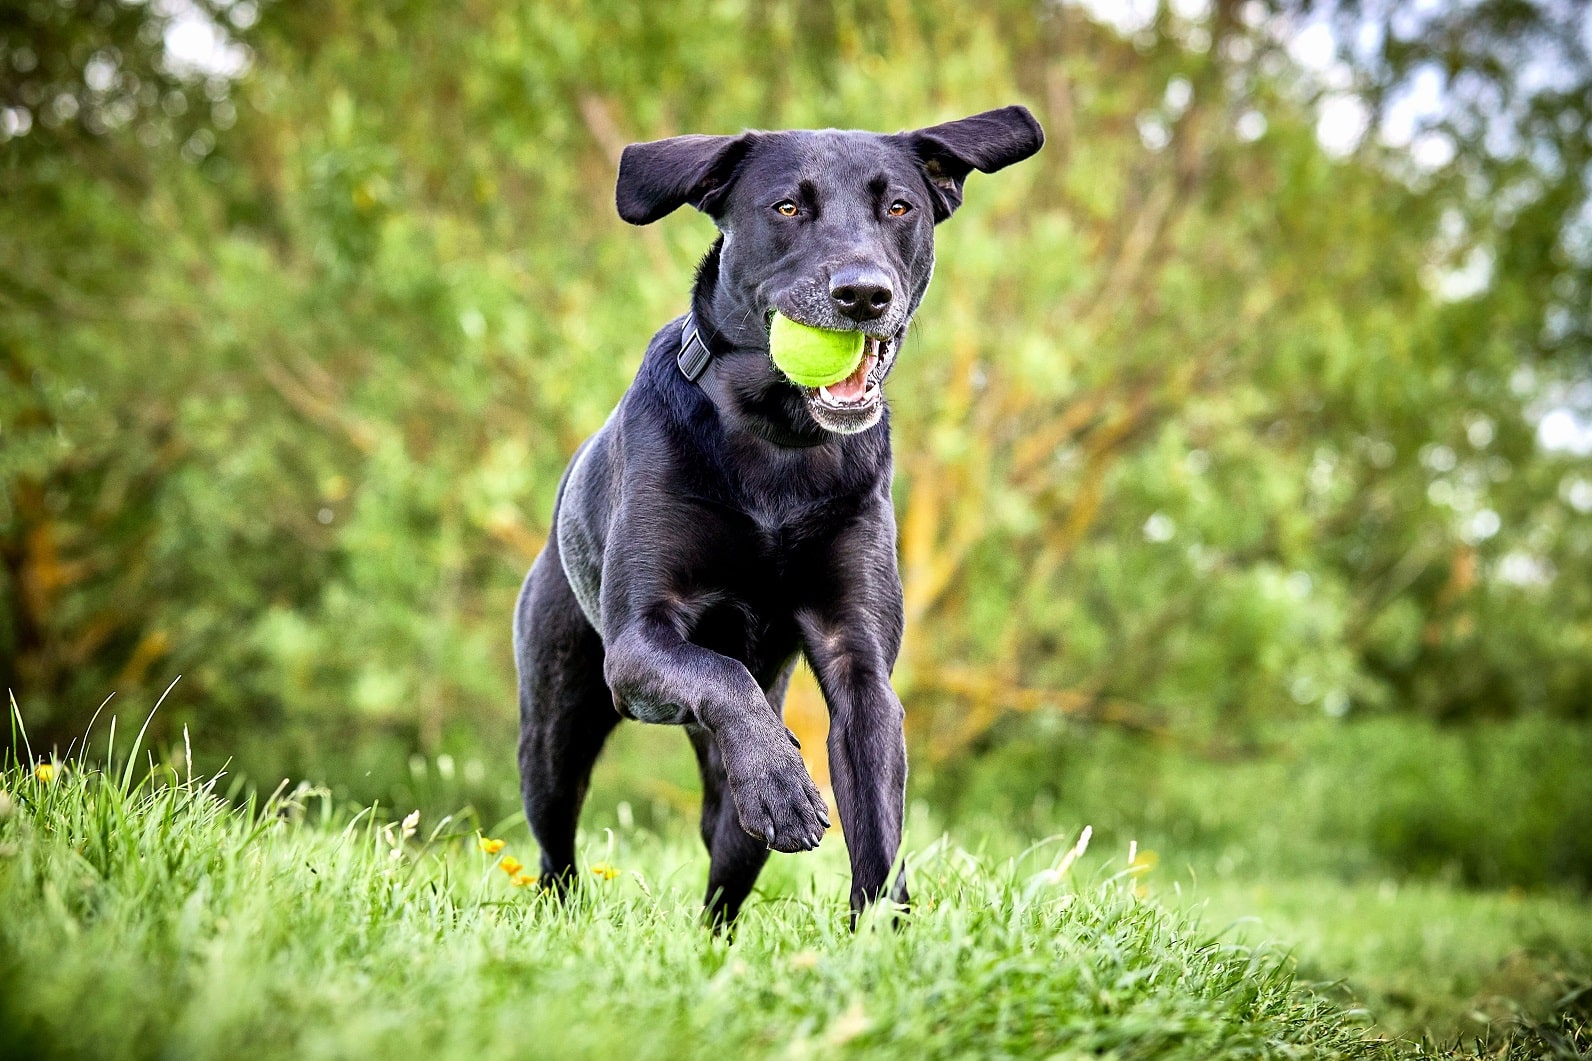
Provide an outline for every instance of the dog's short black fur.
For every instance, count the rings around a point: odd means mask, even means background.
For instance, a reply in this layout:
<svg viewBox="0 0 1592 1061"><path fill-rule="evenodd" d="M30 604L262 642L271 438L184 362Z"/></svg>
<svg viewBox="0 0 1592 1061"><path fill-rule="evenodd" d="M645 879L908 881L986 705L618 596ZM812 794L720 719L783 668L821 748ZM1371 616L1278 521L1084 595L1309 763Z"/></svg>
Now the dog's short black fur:
<svg viewBox="0 0 1592 1061"><path fill-rule="evenodd" d="M525 580L514 620L521 722L519 753L525 810L542 850L543 879L562 887L573 871L575 824L594 761L619 717L685 727L699 759L704 789L701 833L710 853L708 911L720 922L734 918L772 848L790 853L816 847L830 821L782 718L782 702L799 651L812 665L831 712L829 763L853 872L853 910L880 896L900 844L906 767L902 707L889 682L903 632L902 592L896 564L888 423L881 390L933 271L933 227L957 209L970 171L993 172L1034 154L1044 138L1027 109L1010 107L895 136L836 130L679 137L629 146L621 158L616 199L623 219L648 224L689 203L710 215L722 233L697 271L691 314L713 357L694 382L677 367L684 317L654 335L636 379L604 427L578 450L558 491L553 534ZM838 394L796 386L775 369L768 351L768 323L775 309L801 323L869 335L864 371ZM898 876L890 894L905 903L906 882Z"/></svg>

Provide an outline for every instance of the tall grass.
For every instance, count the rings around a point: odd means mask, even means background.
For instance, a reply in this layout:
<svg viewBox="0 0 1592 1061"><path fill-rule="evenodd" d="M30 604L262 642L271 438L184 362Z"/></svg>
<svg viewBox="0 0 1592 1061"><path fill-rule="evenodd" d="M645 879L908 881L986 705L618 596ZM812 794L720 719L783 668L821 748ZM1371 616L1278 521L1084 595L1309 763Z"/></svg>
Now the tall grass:
<svg viewBox="0 0 1592 1061"><path fill-rule="evenodd" d="M1084 872L1065 842L1042 845L997 863L940 840L910 857L916 901L910 913L884 910L848 930L842 844L833 834L816 855L778 860L732 936L710 932L698 916L704 857L687 837L629 828L590 838L581 887L565 905L504 873L504 858L532 862L528 843L509 837L504 850L488 853L472 823L370 808L347 814L309 785L234 802L220 790L220 777L199 778L133 749L115 765L75 755L41 769L20 735L0 775L0 1056L117 1058L247 1056L343 1057L782 1056L1251 1056L1394 1057L1401 1048L1366 1036L1362 1021L1300 987L1282 956L1221 942L1196 921L1139 896L1129 873Z"/></svg>

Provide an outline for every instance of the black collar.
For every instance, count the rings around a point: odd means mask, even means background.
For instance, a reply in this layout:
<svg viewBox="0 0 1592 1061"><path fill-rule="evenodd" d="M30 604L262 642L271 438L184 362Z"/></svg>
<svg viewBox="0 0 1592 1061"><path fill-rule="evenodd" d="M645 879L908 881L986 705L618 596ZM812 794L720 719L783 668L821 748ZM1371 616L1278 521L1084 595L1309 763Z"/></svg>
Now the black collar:
<svg viewBox="0 0 1592 1061"><path fill-rule="evenodd" d="M705 369L713 356L713 352L699 331L695 318L694 312L688 312L682 323L680 351L677 358L678 367L688 381L695 382Z"/></svg>

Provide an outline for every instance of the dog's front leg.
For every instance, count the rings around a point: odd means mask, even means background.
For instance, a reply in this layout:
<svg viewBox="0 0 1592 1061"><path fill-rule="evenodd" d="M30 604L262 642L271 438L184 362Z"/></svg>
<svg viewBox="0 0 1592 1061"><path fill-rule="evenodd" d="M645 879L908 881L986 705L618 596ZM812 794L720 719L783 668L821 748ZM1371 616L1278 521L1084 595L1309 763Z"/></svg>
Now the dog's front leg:
<svg viewBox="0 0 1592 1061"><path fill-rule="evenodd" d="M851 907L856 911L880 898L900 846L904 817L906 762L903 708L887 680L866 686L839 684L830 696L831 722L828 749L833 787L852 867ZM903 905L909 901L905 870L897 875L890 898Z"/></svg>
<svg viewBox="0 0 1592 1061"><path fill-rule="evenodd" d="M850 631L808 623L808 653L831 712L828 748L831 777L852 868L851 903L854 913L881 897L901 842L905 801L906 755L903 708L889 681L889 668L878 640L854 637L854 631L867 624L855 624ZM889 898L904 905L909 900L904 869L896 879Z"/></svg>
<svg viewBox="0 0 1592 1061"><path fill-rule="evenodd" d="M823 799L809 776L788 730L773 712L761 687L742 663L685 640L670 622L640 617L625 624L608 642L604 673L620 714L646 722L673 724L695 722L706 728L716 740L741 828L773 849L791 853L817 847L829 822Z"/></svg>

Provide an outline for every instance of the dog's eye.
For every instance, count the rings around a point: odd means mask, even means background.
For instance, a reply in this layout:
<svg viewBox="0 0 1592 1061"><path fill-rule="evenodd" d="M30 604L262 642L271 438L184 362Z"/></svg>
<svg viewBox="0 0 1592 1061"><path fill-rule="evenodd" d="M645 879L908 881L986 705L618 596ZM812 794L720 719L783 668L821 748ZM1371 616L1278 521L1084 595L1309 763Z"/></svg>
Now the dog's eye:
<svg viewBox="0 0 1592 1061"><path fill-rule="evenodd" d="M892 202L887 210L891 217L900 217L904 216L912 210L912 206L905 201L899 199Z"/></svg>
<svg viewBox="0 0 1592 1061"><path fill-rule="evenodd" d="M798 212L798 208L796 204L789 200L783 200L776 203L773 208L781 215L787 217L794 217Z"/></svg>

